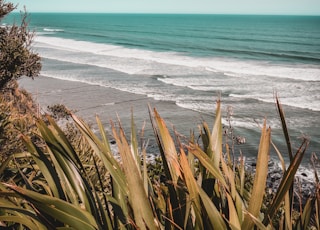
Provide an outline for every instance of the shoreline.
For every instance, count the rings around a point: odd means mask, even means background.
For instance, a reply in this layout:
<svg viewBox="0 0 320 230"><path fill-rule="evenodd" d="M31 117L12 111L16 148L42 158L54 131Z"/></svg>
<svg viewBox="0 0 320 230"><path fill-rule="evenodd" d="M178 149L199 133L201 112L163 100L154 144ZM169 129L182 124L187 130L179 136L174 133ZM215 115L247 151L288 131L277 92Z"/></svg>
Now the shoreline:
<svg viewBox="0 0 320 230"><path fill-rule="evenodd" d="M146 123L146 131L152 131L150 121L148 110L148 104L153 109L154 107L165 121L169 129L172 130L172 125L174 125L178 132L184 135L189 135L191 128L196 132L197 127L202 121L206 121L209 125L213 124L215 108L212 108L212 116L180 107L172 102L162 101L158 101L143 95L126 92L112 88L75 81L64 80L41 76L33 80L28 78L22 78L18 81L19 87L26 90L31 93L36 103L38 103L42 113L46 111L47 106L57 104L63 104L69 109L75 111L75 114L83 119L89 124L94 126L96 124L95 115L98 115L107 128L110 120L117 121L119 116L121 123L125 129L130 128L131 118L131 110L133 110L133 114L137 130L140 130L145 120Z"/></svg>
<svg viewBox="0 0 320 230"><path fill-rule="evenodd" d="M211 131L215 117L215 105L212 109L212 114L203 113L186 108L180 107L171 101L166 101L156 100L145 95L127 92L112 88L78 81L66 80L42 76L33 79L24 77L18 80L19 87L24 89L31 93L35 102L39 104L41 112L46 112L47 106L51 106L57 104L63 104L86 122L93 130L97 130L96 119L97 114L108 132L110 131L110 121L116 122L120 119L121 124L128 136L131 129L131 112L132 110L137 132L140 132L145 122L144 133L144 139L154 139L154 135L150 120L148 106L150 105L151 109L156 109L165 122L170 132L175 131L184 136L189 137L191 131L194 131L196 138L199 134L199 126L205 121ZM247 159L255 159L257 153L261 135L259 127L256 129L249 129L238 127L231 125L235 136L240 136L246 139L245 144L235 144L235 157L239 157L240 150ZM278 161L277 155L272 151L270 157ZM283 156L288 164L287 156ZM309 159L305 159L305 163L308 164ZM224 111L221 116L225 117ZM149 153L153 154L152 149ZM309 166L303 164L306 168ZM227 124L225 124L227 130Z"/></svg>
<svg viewBox="0 0 320 230"><path fill-rule="evenodd" d="M96 122L96 115L98 115L106 130L110 135L110 121L117 123L119 117L122 126L129 138L131 130L131 112L132 110L137 133L139 133L144 125L144 139L150 141L147 150L147 155L153 155L158 153L158 147L154 136L154 132L151 125L149 114L148 105L153 109L155 108L160 115L164 120L170 132L176 131L180 135L188 140L190 136L190 132L193 131L196 137L200 135L199 126L205 121L211 131L215 117L215 113L216 107L214 106L211 114L203 113L181 107L170 101L166 101L156 100L145 95L131 93L108 87L76 81L66 80L42 76L39 76L33 80L25 77L18 80L19 87L24 89L31 93L35 102L39 104L41 112L46 112L47 106L51 106L57 104L63 104L86 122L95 131L99 131ZM240 150L248 158L255 159L260 138L260 130L250 130L233 127L235 136L244 136L248 141L244 144L239 145L235 144L235 157L239 157Z"/></svg>

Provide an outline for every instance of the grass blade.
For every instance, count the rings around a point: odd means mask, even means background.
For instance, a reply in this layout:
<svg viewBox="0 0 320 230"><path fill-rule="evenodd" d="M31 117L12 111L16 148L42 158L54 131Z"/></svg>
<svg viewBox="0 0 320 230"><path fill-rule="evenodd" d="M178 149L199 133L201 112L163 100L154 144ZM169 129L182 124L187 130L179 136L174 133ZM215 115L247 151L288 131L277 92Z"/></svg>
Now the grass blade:
<svg viewBox="0 0 320 230"><path fill-rule="evenodd" d="M0 217L2 221L11 221L23 224L25 224L25 226L37 226L29 229L47 229L42 223L39 219L37 215L32 211L34 210L29 210L25 208L22 208L14 204L8 200L2 197L0 199L0 206L2 210L0 211L5 211L5 213L10 213L10 216L1 215L1 217ZM25 220L25 222L21 222L24 221L20 219L12 220L6 219L11 216L15 216L19 218L21 218ZM11 192L10 192L5 195L5 196L9 197L10 196L16 196L16 194ZM2 193L1 196L3 195ZM1 186L2 187L2 183Z"/></svg>
<svg viewBox="0 0 320 230"><path fill-rule="evenodd" d="M34 223L33 222L33 221L29 219L24 216L0 216L0 222L9 222L18 223L28 228L29 229L48 229L43 225L40 226Z"/></svg>
<svg viewBox="0 0 320 230"><path fill-rule="evenodd" d="M41 152L43 151L33 144L29 137L25 136L20 137L22 138L32 156L49 185L52 192L54 196L61 199L66 200L66 197L64 192L57 172L48 158L43 152Z"/></svg>
<svg viewBox="0 0 320 230"><path fill-rule="evenodd" d="M261 220L260 220L256 217L254 216L250 213L246 211L244 211L245 214L251 218L253 222L258 228L258 229L263 230L269 230L269 228L264 225Z"/></svg>
<svg viewBox="0 0 320 230"><path fill-rule="evenodd" d="M111 152L110 148L107 148L106 145L101 143L101 142L88 126L86 123L73 114L72 113L72 117L75 122L77 126L88 142L93 150L94 153L101 159L103 163L106 168L110 173L115 182L119 185L119 188L123 194L127 195L128 193L128 189L127 184L125 180L125 177L118 162L116 161ZM99 128L100 130L104 130L104 129L101 123Z"/></svg>
<svg viewBox="0 0 320 230"><path fill-rule="evenodd" d="M135 126L133 115L133 112L131 112L131 151L133 155L133 159L134 159L137 165L138 168L140 166L141 160L139 154L138 147L138 143L136 131Z"/></svg>
<svg viewBox="0 0 320 230"><path fill-rule="evenodd" d="M227 189L228 189L227 183L226 182L220 170L216 168L214 163L213 162L206 153L203 152L198 146L193 144L189 144L188 148L189 152L196 156L199 160L202 165L212 174L214 178L218 179L221 184Z"/></svg>
<svg viewBox="0 0 320 230"><path fill-rule="evenodd" d="M185 183L188 189L189 195L189 200L194 208L195 215L196 219L196 225L201 229L203 229L203 225L202 216L201 212L202 212L201 206L199 193L199 189L197 183L194 178L194 176L190 168L187 157L182 148L181 149L180 153L181 166Z"/></svg>
<svg viewBox="0 0 320 230"><path fill-rule="evenodd" d="M209 220L211 224L214 229L223 230L227 229L226 225L221 215L221 214L216 207L212 202L210 198L202 188L198 185L199 190L199 194L201 198L204 209L205 209L208 216Z"/></svg>
<svg viewBox="0 0 320 230"><path fill-rule="evenodd" d="M278 96L276 96L276 104L279 114L283 130L283 134L284 134L287 146L289 157L291 162L293 159L293 152L292 150L290 138L287 126L286 124L284 111L280 102Z"/></svg>
<svg viewBox="0 0 320 230"><path fill-rule="evenodd" d="M178 155L176 151L175 145L164 121L160 116L156 110L154 109L155 120L158 128L159 130L159 134L161 142L168 165L174 186L177 186L178 178L181 177L180 167L178 157Z"/></svg>
<svg viewBox="0 0 320 230"><path fill-rule="evenodd" d="M136 161L129 145L127 141L123 130L120 124L119 133L117 133L116 129L112 123L112 129L113 135L117 143L120 155L122 160L124 172L127 180L129 192L129 200L131 204L131 208L133 209L134 216L136 225L141 229L157 229L156 219L153 215L153 211L151 207L146 193L144 187L142 176L140 170L137 166Z"/></svg>
<svg viewBox="0 0 320 230"><path fill-rule="evenodd" d="M250 202L247 211L248 212L245 216L244 220L241 227L244 229L252 229L254 223L252 219L248 214L249 212L252 216L257 217L259 215L265 191L266 182L268 171L268 164L270 149L271 129L266 127L266 121L264 121L263 130L262 128L261 136L258 153L257 159L256 170L252 192Z"/></svg>
<svg viewBox="0 0 320 230"><path fill-rule="evenodd" d="M227 198L228 202L229 214L229 222L233 227L233 229L237 229L239 230L241 229L241 225L239 220L238 213L235 206L232 198L229 193L226 193Z"/></svg>
<svg viewBox="0 0 320 230"><path fill-rule="evenodd" d="M168 183L167 185L169 190L170 198L167 202L167 209L169 217L170 218L166 217L164 218L166 221L166 225L170 225L173 223L169 220L174 219L175 224L176 224L181 227L185 226L184 225L184 218L181 210L181 206L179 202L179 198L176 190L176 186L172 183ZM173 181L171 173L171 169L170 171L169 166L168 160L166 156L163 144L161 140L161 135L158 128L157 129L157 124L153 115L152 114L152 110L150 106L149 107L149 113L150 119L154 133L159 149L162 160L162 164L167 181Z"/></svg>
<svg viewBox="0 0 320 230"><path fill-rule="evenodd" d="M31 200L33 205L39 210L44 213L46 213L60 221L77 229L98 229L98 226L95 220L91 214L84 210L60 199L41 194L28 190L22 188L14 185L5 184L6 186L15 191L27 200Z"/></svg>
<svg viewBox="0 0 320 230"><path fill-rule="evenodd" d="M110 149L109 139L108 139L106 131L99 117L97 115L96 117L96 121L102 138L102 142L105 148L106 148L106 152L111 153L111 147Z"/></svg>
<svg viewBox="0 0 320 230"><path fill-rule="evenodd" d="M219 169L220 158L222 153L222 131L221 112L221 101L217 99L216 115L212 133L211 136L211 141L212 154L211 159L215 165L215 168Z"/></svg>
<svg viewBox="0 0 320 230"><path fill-rule="evenodd" d="M272 218L280 204L283 200L287 191L289 190L292 185L297 170L301 162L307 148L308 144L308 140L304 138L304 140L294 157L287 170L284 174L280 183L279 187L270 207L268 210L263 222L265 224L267 224Z"/></svg>

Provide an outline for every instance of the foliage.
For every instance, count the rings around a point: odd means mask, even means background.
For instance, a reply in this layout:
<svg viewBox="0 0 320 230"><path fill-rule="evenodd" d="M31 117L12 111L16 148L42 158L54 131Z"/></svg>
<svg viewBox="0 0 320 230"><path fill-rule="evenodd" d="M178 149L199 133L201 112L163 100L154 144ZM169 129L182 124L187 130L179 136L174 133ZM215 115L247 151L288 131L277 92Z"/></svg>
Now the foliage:
<svg viewBox="0 0 320 230"><path fill-rule="evenodd" d="M24 75L29 77L33 77L38 75L41 68L40 57L32 51L31 46L33 35L28 29L27 16L25 12L22 16L20 26L15 25L9 26L0 26L0 111L0 162L4 161L6 157L15 152L20 152L25 150L25 146L19 138L20 133L31 136L31 134L35 129L34 115L37 115L36 108L30 95L25 90L19 90L16 80L17 79ZM0 24L2 19L15 9L16 9L16 6L3 0L0 0Z"/></svg>
<svg viewBox="0 0 320 230"><path fill-rule="evenodd" d="M19 135L22 133L29 136L35 136L31 133L36 132L35 120L34 120L37 115L37 109L32 99L31 95L24 90L19 90L17 83L12 84L10 89L7 88L2 90L0 94L0 162L4 161L7 157L13 153L22 151L26 150L25 145L19 138Z"/></svg>
<svg viewBox="0 0 320 230"><path fill-rule="evenodd" d="M70 111L65 105L61 104L53 104L55 105L51 105L47 106L48 111L51 113L53 118L56 119L68 119L70 116Z"/></svg>
<svg viewBox="0 0 320 230"><path fill-rule="evenodd" d="M27 16L26 12L22 16L20 27L16 25L8 26L1 26L0 29L0 89L2 89L9 86L12 81L17 79L23 76L34 77L38 75L41 68L40 57L36 53L32 51L31 46L33 35L28 29ZM3 0L0 0L0 25L1 23L1 19L7 15L11 12L16 8L12 3L7 3Z"/></svg>
<svg viewBox="0 0 320 230"><path fill-rule="evenodd" d="M71 142L51 117L47 116L46 121L38 119L37 126L45 147L41 148L27 135L21 136L29 151L14 154L0 166L0 175L9 174L0 185L0 224L14 228L25 226L30 229L51 229L55 228L72 229L252 229L256 227L262 229L306 229L311 226L319 228L319 180L316 174L317 192L298 213L291 210L292 201L290 191L294 180L294 176L309 142L305 139L296 154L292 154L292 159L288 168L284 167L284 176L272 201L263 209L268 169L267 161L269 157L271 139L271 130L264 121L257 157L256 171L251 186L244 184L247 182L244 158L234 163L231 159L229 146L222 142L222 132L220 101L218 101L214 126L211 131L205 121L200 128L201 142L196 142L193 133L188 143L182 143L177 136L173 139L164 121L156 110L149 109L150 117L160 152L163 176L156 177L148 175L146 159L146 142L139 145L133 118L130 138L126 137L120 121L111 124L112 136L115 141L122 161L117 161L110 146L109 135L97 116L97 123L100 131L99 138L85 122L72 114L73 120L78 129L77 135L81 136L77 145ZM273 226L271 221L281 206L281 211L279 226ZM282 108L278 105L280 115L285 123ZM293 212L299 217L293 218ZM281 160L283 155L278 151Z"/></svg>

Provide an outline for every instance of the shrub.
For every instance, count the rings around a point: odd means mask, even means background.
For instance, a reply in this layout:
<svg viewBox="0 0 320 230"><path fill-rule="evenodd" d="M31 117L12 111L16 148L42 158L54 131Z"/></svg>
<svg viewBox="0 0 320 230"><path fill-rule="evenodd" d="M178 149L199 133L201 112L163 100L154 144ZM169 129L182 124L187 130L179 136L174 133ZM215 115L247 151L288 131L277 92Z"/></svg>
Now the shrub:
<svg viewBox="0 0 320 230"><path fill-rule="evenodd" d="M6 88L0 92L0 162L6 159L6 157L14 153L21 152L26 150L25 144L19 138L20 134L27 135L31 137L36 130L35 119L37 115L37 109L32 99L31 95L24 90L19 90L17 85L15 82L10 89Z"/></svg>
<svg viewBox="0 0 320 230"><path fill-rule="evenodd" d="M230 150L227 144L223 151L220 103L218 100L214 126L211 132L206 123L202 124L201 132L202 142L198 144L192 134L188 143L182 143L177 136L174 142L165 123L156 110L150 110L150 117L159 149L164 176L151 178L148 174L145 143L139 146L133 119L129 143L119 122L118 128L111 122L112 135L116 143L121 158L120 162L116 160L110 147L109 140L101 121L97 118L98 126L100 130L100 139L95 135L86 123L74 115L72 117L84 140L80 142L86 145L86 154L79 154L58 126L53 119L48 116L45 122L39 119L37 126L46 147L41 149L27 135L21 136L28 148L28 152L14 154L16 172L4 183L0 184L1 223L5 226L23 226L33 229L68 227L79 229L175 229L252 229L256 227L263 229L271 227L280 228L296 228L319 227L319 182L317 175L317 193L308 200L300 212L291 211L292 197L291 190L295 174L309 142L305 139L300 148L293 157L288 168L284 168L284 175L277 191L262 213L268 167L265 163L269 156L271 131L264 122L258 151L256 172L252 181L252 186L245 186L247 179L243 160L233 163L230 159ZM280 214L278 226L273 226L271 221L276 213ZM1 167L0 175L3 175L5 169L9 170L9 158ZM281 206L282 212L276 212ZM281 107L279 115L283 115Z"/></svg>
<svg viewBox="0 0 320 230"><path fill-rule="evenodd" d="M10 83L22 76L34 77L38 75L41 68L40 58L38 54L37 54L31 50L31 46L33 35L28 29L27 16L26 12L22 16L20 27L16 25L8 26L1 26L0 29L0 90L6 87L10 87ZM0 25L1 23L1 19L7 15L11 12L16 8L12 3L7 3L2 0L0 0Z"/></svg>

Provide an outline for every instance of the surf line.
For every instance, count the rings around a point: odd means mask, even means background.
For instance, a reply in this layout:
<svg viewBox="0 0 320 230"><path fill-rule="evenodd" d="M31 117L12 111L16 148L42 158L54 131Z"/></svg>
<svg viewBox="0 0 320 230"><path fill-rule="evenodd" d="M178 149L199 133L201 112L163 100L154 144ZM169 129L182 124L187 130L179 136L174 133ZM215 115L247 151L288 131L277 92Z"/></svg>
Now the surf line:
<svg viewBox="0 0 320 230"><path fill-rule="evenodd" d="M118 104L126 103L130 102L139 101L145 100L148 98L146 97L142 97L144 98L139 98L130 100L126 100L117 102L110 102L97 105L89 107L87 107L76 111L83 111L92 109L97 108L103 107L106 106L112 106Z"/></svg>

